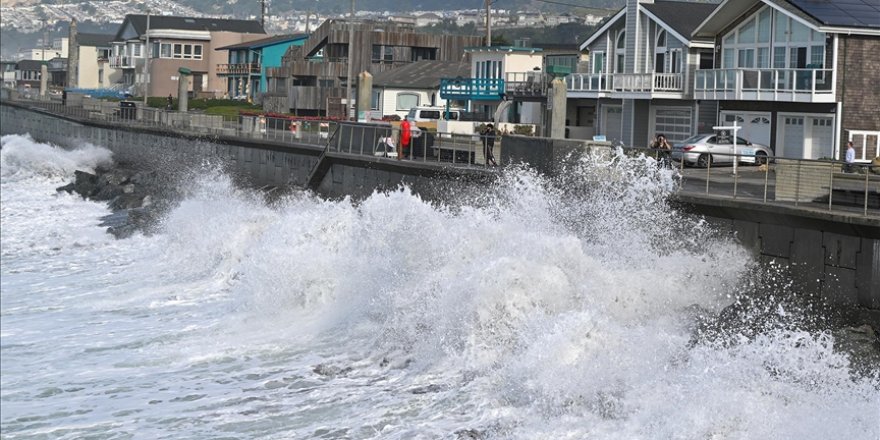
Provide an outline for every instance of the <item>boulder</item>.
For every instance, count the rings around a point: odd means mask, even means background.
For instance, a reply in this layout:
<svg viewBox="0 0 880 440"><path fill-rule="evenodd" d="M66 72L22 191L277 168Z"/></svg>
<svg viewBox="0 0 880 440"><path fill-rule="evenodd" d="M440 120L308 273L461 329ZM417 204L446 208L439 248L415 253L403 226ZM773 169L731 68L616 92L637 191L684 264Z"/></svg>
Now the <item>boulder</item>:
<svg viewBox="0 0 880 440"><path fill-rule="evenodd" d="M84 171L79 170L75 171L75 177L74 188L77 193L84 197L89 197L97 190L98 182L98 176Z"/></svg>
<svg viewBox="0 0 880 440"><path fill-rule="evenodd" d="M73 182L66 185L56 188L57 193L58 192L66 192L70 194L74 192L76 188L75 183L74 184Z"/></svg>

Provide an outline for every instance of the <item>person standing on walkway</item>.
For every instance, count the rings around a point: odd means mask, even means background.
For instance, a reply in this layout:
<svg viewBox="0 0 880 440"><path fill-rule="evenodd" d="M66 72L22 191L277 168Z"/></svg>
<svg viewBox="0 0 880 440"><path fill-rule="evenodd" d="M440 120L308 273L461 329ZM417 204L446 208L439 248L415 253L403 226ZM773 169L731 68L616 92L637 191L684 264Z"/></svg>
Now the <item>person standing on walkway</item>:
<svg viewBox="0 0 880 440"><path fill-rule="evenodd" d="M485 162L486 166L497 166L497 163L494 157L494 145L496 136L496 132L492 123L486 125L481 134L484 150Z"/></svg>
<svg viewBox="0 0 880 440"><path fill-rule="evenodd" d="M398 160L402 159L409 154L410 146L410 142L412 137L411 124L406 117L401 123L400 127L401 131L400 138L398 153Z"/></svg>
<svg viewBox="0 0 880 440"><path fill-rule="evenodd" d="M854 172L855 154L854 146L852 140L847 143L847 149L845 155L845 161L844 172L849 173Z"/></svg>
<svg viewBox="0 0 880 440"><path fill-rule="evenodd" d="M658 162L666 162L672 150L672 146L671 145L663 134L657 134L653 142L651 143L650 148L656 150L655 157Z"/></svg>

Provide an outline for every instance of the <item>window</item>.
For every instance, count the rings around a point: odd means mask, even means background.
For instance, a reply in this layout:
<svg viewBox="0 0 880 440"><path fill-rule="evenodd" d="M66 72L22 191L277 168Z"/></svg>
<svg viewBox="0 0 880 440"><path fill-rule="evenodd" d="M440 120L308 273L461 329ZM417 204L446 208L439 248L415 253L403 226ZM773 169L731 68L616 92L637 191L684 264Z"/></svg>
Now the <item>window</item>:
<svg viewBox="0 0 880 440"><path fill-rule="evenodd" d="M377 90L373 90L372 92L371 101L371 110L380 110L381 91Z"/></svg>
<svg viewBox="0 0 880 440"><path fill-rule="evenodd" d="M371 62L376 63L392 64L394 59L394 50L393 46L373 45L372 48L372 55Z"/></svg>
<svg viewBox="0 0 880 440"><path fill-rule="evenodd" d="M594 52L592 55L592 73L603 73L605 69L605 52Z"/></svg>
<svg viewBox="0 0 880 440"><path fill-rule="evenodd" d="M170 58L172 57L171 52L171 44L167 43L162 43L160 46L160 55L159 53L160 58Z"/></svg>
<svg viewBox="0 0 880 440"><path fill-rule="evenodd" d="M666 55L666 31L661 29L658 34L656 41L654 66L657 73L661 73L665 71Z"/></svg>
<svg viewBox="0 0 880 440"><path fill-rule="evenodd" d="M419 105L419 95L410 93L399 93L397 96L397 103L396 110L408 110Z"/></svg>
<svg viewBox="0 0 880 440"><path fill-rule="evenodd" d="M132 46L133 48L133 56L136 57L140 57L141 55L141 46L140 44L136 44Z"/></svg>
<svg viewBox="0 0 880 440"><path fill-rule="evenodd" d="M175 43L172 47L173 49L172 58L179 59L202 59L202 51L203 49L201 44L185 44Z"/></svg>
<svg viewBox="0 0 880 440"><path fill-rule="evenodd" d="M677 49L670 52L670 64L669 73L681 73L681 50Z"/></svg>
<svg viewBox="0 0 880 440"><path fill-rule="evenodd" d="M626 54L625 43L625 32L621 32L618 37L616 45L616 54L615 73L623 73Z"/></svg>
<svg viewBox="0 0 880 440"><path fill-rule="evenodd" d="M103 84L104 80L104 69L99 69L98 72L98 80L99 84Z"/></svg>
<svg viewBox="0 0 880 440"><path fill-rule="evenodd" d="M411 51L411 61L430 60L436 60L436 53L437 49L435 48L414 47Z"/></svg>
<svg viewBox="0 0 880 440"><path fill-rule="evenodd" d="M152 41L151 46L150 58L157 58L159 57L160 49L160 43L158 42L153 42Z"/></svg>

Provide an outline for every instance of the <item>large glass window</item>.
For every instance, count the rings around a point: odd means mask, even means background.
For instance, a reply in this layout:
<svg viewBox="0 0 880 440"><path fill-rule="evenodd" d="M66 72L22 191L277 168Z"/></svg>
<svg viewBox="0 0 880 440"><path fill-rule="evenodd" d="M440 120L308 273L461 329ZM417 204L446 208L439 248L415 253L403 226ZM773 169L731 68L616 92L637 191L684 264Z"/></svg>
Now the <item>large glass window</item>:
<svg viewBox="0 0 880 440"><path fill-rule="evenodd" d="M397 110L408 110L419 105L419 95L410 93L400 93L397 97Z"/></svg>
<svg viewBox="0 0 880 440"><path fill-rule="evenodd" d="M767 8L759 13L758 20L758 32L757 43L769 43L771 34L771 23L772 9Z"/></svg>
<svg viewBox="0 0 880 440"><path fill-rule="evenodd" d="M202 59L202 45L193 45L193 55L194 59Z"/></svg>
<svg viewBox="0 0 880 440"><path fill-rule="evenodd" d="M616 49L616 54L615 73L623 73L625 64L626 53L625 44L625 32L621 32L617 38Z"/></svg>
<svg viewBox="0 0 880 440"><path fill-rule="evenodd" d="M162 43L160 47L160 57L163 58L171 58L171 44L167 43Z"/></svg>

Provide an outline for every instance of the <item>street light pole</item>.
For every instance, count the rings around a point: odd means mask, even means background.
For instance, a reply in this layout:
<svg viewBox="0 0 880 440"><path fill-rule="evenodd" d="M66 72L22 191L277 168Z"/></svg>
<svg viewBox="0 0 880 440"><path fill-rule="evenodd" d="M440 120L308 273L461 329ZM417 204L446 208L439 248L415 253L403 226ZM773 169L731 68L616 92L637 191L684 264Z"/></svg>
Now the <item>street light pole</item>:
<svg viewBox="0 0 880 440"><path fill-rule="evenodd" d="M150 24L150 10L147 9L146 21L145 44L145 52L144 75L144 93L143 104L146 109L148 103L149 87L150 80L149 79L149 71L151 56L151 50L149 38Z"/></svg>
<svg viewBox="0 0 880 440"><path fill-rule="evenodd" d="M355 0L351 0L351 8L349 22L349 39L347 59L348 67L346 84L345 111L345 118L350 119L351 84L354 78L352 61L354 49L354 24L355 4Z"/></svg>

